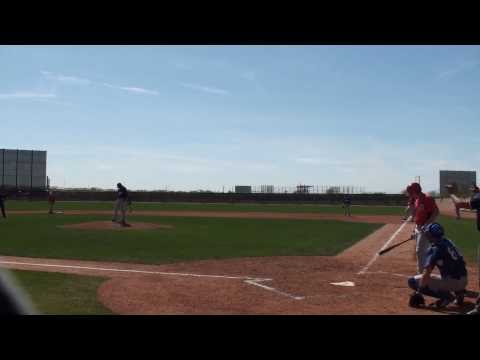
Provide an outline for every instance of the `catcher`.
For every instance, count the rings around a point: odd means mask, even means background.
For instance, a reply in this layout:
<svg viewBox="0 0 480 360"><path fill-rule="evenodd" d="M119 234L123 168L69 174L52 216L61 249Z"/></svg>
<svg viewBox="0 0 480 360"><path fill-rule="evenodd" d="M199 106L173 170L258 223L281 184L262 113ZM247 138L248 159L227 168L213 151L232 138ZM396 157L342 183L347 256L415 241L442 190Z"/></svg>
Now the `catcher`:
<svg viewBox="0 0 480 360"><path fill-rule="evenodd" d="M444 229L439 223L433 223L424 227L423 231L430 243L422 274L408 278L408 285L416 292L410 296L409 306L418 307L425 305L423 295L431 296L438 299L434 304L437 308L443 308L454 302L458 305L462 306L467 284L467 271L465 262L462 256L451 240L447 239L444 235ZM434 267L438 267L441 276L432 273Z"/></svg>

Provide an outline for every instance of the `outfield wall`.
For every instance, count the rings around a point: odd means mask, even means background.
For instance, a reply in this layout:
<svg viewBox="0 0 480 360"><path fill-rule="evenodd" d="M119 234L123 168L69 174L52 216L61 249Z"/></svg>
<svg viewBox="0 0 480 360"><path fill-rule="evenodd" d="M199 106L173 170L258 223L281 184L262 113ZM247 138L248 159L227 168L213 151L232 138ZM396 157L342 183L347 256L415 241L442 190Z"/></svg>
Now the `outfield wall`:
<svg viewBox="0 0 480 360"><path fill-rule="evenodd" d="M140 192L130 191L130 195L133 201L142 202L193 202L216 203L306 203L331 204L340 204L343 200L343 194L283 194L267 193L263 194L259 193L246 194L224 193L196 193L174 192ZM402 206L406 205L407 199L404 195L398 194L352 194L351 197L353 205L398 205ZM116 197L116 193L112 191L70 191L56 191L57 200L62 201L113 201ZM36 193L29 197L33 200L39 200L46 199L46 193ZM10 197L14 198L15 194Z"/></svg>

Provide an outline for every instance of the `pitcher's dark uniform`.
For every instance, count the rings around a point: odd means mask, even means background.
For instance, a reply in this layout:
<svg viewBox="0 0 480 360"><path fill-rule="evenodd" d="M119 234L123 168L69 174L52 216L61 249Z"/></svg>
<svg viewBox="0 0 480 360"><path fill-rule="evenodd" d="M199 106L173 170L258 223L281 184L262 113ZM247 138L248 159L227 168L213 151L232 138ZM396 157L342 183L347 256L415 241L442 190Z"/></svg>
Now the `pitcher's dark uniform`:
<svg viewBox="0 0 480 360"><path fill-rule="evenodd" d="M2 193L0 193L0 206L3 218L4 218L8 217L6 215L5 205L4 203L6 196Z"/></svg>
<svg viewBox="0 0 480 360"><path fill-rule="evenodd" d="M121 183L117 183L117 199L115 205L114 211L114 215L112 221L117 223L117 218L119 210L121 214L121 216L120 224L123 226L129 226L126 222L126 213L129 200L129 195L127 189Z"/></svg>

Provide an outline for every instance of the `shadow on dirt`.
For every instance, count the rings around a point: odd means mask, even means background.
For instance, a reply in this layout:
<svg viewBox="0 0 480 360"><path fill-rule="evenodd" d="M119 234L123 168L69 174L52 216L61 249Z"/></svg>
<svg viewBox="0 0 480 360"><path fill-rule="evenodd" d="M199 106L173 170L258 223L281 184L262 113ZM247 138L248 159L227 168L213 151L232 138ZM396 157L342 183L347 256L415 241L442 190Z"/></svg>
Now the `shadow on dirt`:
<svg viewBox="0 0 480 360"><path fill-rule="evenodd" d="M475 308L475 303L467 302L465 302L462 306L451 305L445 308L441 309L436 308L435 305L431 304L424 307L419 308L420 310L424 310L426 315L430 312L434 312L446 315L464 315Z"/></svg>

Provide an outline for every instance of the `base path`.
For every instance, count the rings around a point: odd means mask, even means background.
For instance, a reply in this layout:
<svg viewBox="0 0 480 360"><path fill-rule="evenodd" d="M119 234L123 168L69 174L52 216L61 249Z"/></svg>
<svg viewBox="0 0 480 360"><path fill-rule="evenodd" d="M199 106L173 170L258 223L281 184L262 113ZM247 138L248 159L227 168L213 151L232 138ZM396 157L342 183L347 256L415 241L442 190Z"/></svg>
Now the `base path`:
<svg viewBox="0 0 480 360"><path fill-rule="evenodd" d="M415 273L414 242L407 243L382 256L376 256L377 252L388 243L392 244L407 238L412 230L412 224L387 224L335 257L301 256L212 260L160 265L147 265L123 263L9 257L0 257L0 267L28 270L69 273L104 277L108 279L98 288L98 299L115 313L122 314L436 314L434 310L419 310L408 307L408 297L411 292L407 287L406 278ZM466 305L460 308L452 305L442 313L465 313L473 307L474 291L466 301ZM473 266L470 270L469 290L476 290L478 275Z"/></svg>

